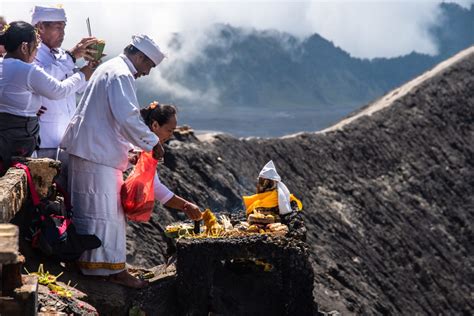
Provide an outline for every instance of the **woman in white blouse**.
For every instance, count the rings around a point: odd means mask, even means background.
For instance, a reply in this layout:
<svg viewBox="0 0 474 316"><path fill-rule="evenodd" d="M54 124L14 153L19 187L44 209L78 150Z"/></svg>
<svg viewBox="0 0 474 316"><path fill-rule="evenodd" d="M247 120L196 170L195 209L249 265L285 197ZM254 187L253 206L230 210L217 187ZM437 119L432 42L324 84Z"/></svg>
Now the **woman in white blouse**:
<svg viewBox="0 0 474 316"><path fill-rule="evenodd" d="M149 126L150 130L158 136L162 145L171 138L177 125L177 113L176 109L173 105L161 104L155 102L150 104L147 108L141 109L141 115L146 125ZM160 182L157 174L155 174L154 187L155 199L159 200L165 206L183 211L190 219L200 219L201 214L198 206L176 195Z"/></svg>
<svg viewBox="0 0 474 316"><path fill-rule="evenodd" d="M17 21L5 26L0 33L0 45L4 46L7 53L4 58L0 58L0 175L8 169L12 156L30 156L39 144L39 126L37 114L41 107L43 96L49 99L61 99L73 92L81 78L89 79L93 71L94 64L90 63L82 68L76 73L62 82L49 75L41 68L32 63L36 55L40 40L33 26L23 21Z"/></svg>

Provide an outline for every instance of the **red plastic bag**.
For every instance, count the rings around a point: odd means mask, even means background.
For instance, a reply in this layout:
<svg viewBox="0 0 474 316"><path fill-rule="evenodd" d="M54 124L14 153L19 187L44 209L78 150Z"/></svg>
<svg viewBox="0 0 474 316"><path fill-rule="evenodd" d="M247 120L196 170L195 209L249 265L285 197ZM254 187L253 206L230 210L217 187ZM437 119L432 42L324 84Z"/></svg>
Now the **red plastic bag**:
<svg viewBox="0 0 474 316"><path fill-rule="evenodd" d="M154 178L158 161L152 157L152 153L142 152L136 165L132 172L122 185L121 192L121 199L123 208L126 215L129 220L140 222L144 222L149 220L154 206Z"/></svg>

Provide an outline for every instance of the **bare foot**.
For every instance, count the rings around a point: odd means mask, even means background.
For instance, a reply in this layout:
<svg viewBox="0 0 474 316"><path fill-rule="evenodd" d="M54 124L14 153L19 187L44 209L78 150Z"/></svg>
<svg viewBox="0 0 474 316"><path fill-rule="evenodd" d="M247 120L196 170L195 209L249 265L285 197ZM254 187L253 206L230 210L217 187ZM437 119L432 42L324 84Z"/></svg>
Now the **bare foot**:
<svg viewBox="0 0 474 316"><path fill-rule="evenodd" d="M126 286L127 287L134 288L138 288L136 289L142 288L148 285L148 282L136 278L130 274L129 274L127 270L124 270L119 273L110 275L109 274L108 281Z"/></svg>

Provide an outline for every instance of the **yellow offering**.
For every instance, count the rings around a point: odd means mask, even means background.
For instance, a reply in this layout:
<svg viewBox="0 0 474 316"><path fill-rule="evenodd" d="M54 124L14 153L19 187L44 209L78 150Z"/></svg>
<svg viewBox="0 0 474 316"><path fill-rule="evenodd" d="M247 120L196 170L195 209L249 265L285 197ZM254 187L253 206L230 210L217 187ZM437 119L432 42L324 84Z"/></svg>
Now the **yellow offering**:
<svg viewBox="0 0 474 316"><path fill-rule="evenodd" d="M278 206L278 194L277 190L267 192L259 193L249 196L243 196L243 200L246 208L246 214L248 215L252 213L255 209L260 208L272 208ZM293 194L290 194L290 201L294 201L298 204L298 209L301 210L303 206L300 200L296 198Z"/></svg>
<svg viewBox="0 0 474 316"><path fill-rule="evenodd" d="M209 235L214 236L219 235L219 234L223 229L219 223L218 224L216 216L212 213L210 209L206 209L202 216L203 221L206 228L206 234Z"/></svg>

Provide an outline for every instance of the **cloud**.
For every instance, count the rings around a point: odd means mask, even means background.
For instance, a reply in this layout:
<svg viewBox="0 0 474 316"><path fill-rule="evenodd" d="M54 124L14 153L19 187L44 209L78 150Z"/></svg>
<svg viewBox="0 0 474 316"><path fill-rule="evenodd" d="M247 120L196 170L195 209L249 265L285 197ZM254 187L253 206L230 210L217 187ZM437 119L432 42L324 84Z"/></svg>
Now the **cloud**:
<svg viewBox="0 0 474 316"><path fill-rule="evenodd" d="M395 57L415 51L433 55L437 53L436 45L428 32L429 27L434 25L439 21L440 11L437 3L433 2L354 2L321 3L311 6L307 19L312 21L312 29L317 29L320 35L331 40L338 46L349 52L352 56L365 58L384 57Z"/></svg>
<svg viewBox="0 0 474 316"><path fill-rule="evenodd" d="M171 98L173 103L176 100L185 100L195 105L211 107L215 107L219 105L219 91L217 87L213 85L204 91L191 89L175 81L172 81L165 78L159 73L154 73L152 77L152 81L154 84L147 83L148 88L141 86L152 94L154 89L156 95L166 95ZM157 100L162 100L159 96ZM164 102L169 102L168 100Z"/></svg>
<svg viewBox="0 0 474 316"><path fill-rule="evenodd" d="M120 50L129 40L131 34L139 32L148 33L156 37L160 43L166 43L175 32L183 33L190 46L190 54L199 53L200 43L205 43L206 39L203 33L213 23L226 23L234 26L260 30L271 29L289 33L301 38L317 32L355 56L362 57L391 57L415 51L432 54L436 52L435 45L427 33L427 27L437 23L440 13L437 5L442 1L390 1L386 0L372 1L343 0L298 2L290 1L189 1L157 2L140 0L136 1L69 1L64 3L69 19L65 45L71 45L81 37L86 36L85 17L90 16L94 35L107 39L109 51ZM0 10L9 20L20 19L29 20L29 10L38 2L11 0L2 0ZM474 0L458 0L454 2L466 7L474 4ZM46 4L54 4L58 1L41 1ZM392 35L388 42L387 33Z"/></svg>
<svg viewBox="0 0 474 316"><path fill-rule="evenodd" d="M415 51L434 55L438 50L427 29L440 21L439 1L406 1L371 0L359 1L355 0L311 1L233 1L215 0L211 2L198 1L131 1L119 0L117 1L63 1L68 17L67 35L63 47L71 47L87 34L85 19L90 16L93 35L106 40L106 52L110 55L116 55L129 43L131 35L135 33L146 33L152 36L168 54L168 59L159 67L164 73L184 71L185 65L202 56L203 47L211 43L216 44L209 27L216 23L224 23L243 28L248 31L272 29L291 34L301 39L317 32L354 56L366 58L381 57L394 57ZM209 98L210 103L218 99L218 90L211 86L208 91L194 91L188 87L180 86L166 78L158 71L154 71L154 81L169 93L185 98ZM30 21L29 11L36 4L55 4L59 1L44 1L38 2L11 0L1 0L0 11L10 21L19 19ZM182 37L184 45L179 52L166 45L177 32ZM455 2L467 8L474 3L474 0L456 0Z"/></svg>
<svg viewBox="0 0 474 316"><path fill-rule="evenodd" d="M464 8L469 9L470 9L471 6L474 5L474 0L458 0L452 1L446 0L443 2L450 3L456 3Z"/></svg>

